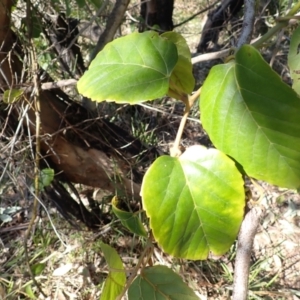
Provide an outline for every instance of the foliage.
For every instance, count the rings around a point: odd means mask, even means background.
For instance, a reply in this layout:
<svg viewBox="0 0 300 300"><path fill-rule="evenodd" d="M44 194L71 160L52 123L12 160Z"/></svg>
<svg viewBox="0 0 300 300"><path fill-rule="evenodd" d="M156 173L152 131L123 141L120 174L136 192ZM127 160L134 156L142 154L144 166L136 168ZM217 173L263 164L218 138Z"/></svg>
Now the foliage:
<svg viewBox="0 0 300 300"><path fill-rule="evenodd" d="M203 125L216 147L235 159L243 168L246 174L251 177L269 182L278 186L296 189L300 187L300 126L298 117L300 112L300 105L299 98L295 91L286 84L282 82L280 78L263 59L257 50L246 44L236 53L235 60L223 65L215 66L211 71L203 88L200 105Z"/></svg>
<svg viewBox="0 0 300 300"><path fill-rule="evenodd" d="M247 175L282 187L293 188L300 188L300 126L298 120L300 105L298 90L294 83L293 89L284 83L264 60L258 51L253 46L245 45L236 51L233 57L227 63L213 67L202 88L200 106L202 124L217 149L207 149L201 146L192 146L182 154L177 151L171 151L171 155L159 157L150 167L144 177L141 192L143 207L149 219L154 239L162 248L167 253L177 257L189 259L207 259L209 253L220 255L228 251L235 240L244 214L245 198L243 175ZM196 98L190 95L194 83L187 45L179 34L173 32L161 35L151 32L140 34L136 33L116 40L107 45L98 55L92 63L89 69L78 82L78 89L80 93L97 101L104 100L134 104L160 97L166 94L184 102L186 109L182 124ZM149 292L155 294L160 284L166 284L165 289L172 286L164 281L163 272L173 272L165 267L158 266L153 268L143 268L129 289L129 299L146 299ZM290 66L292 71L297 74L297 68L299 36L297 29L292 39L290 58ZM156 283L148 284L151 280L146 277L154 271L159 273L155 277ZM182 127L177 133L180 140ZM185 287L178 289L183 292Z"/></svg>
<svg viewBox="0 0 300 300"><path fill-rule="evenodd" d="M194 300L198 299L190 288L186 286L181 277L165 266L156 265L158 266L144 268L141 272L136 278L130 287L128 293L129 299L143 299L147 300L158 299L163 299L178 300L183 299L190 300Z"/></svg>
<svg viewBox="0 0 300 300"><path fill-rule="evenodd" d="M101 243L101 249L108 264L110 271L106 280L104 286L101 297L101 299L105 299L114 300L121 293L126 282L126 278L123 265L121 260L115 249L104 243Z"/></svg>

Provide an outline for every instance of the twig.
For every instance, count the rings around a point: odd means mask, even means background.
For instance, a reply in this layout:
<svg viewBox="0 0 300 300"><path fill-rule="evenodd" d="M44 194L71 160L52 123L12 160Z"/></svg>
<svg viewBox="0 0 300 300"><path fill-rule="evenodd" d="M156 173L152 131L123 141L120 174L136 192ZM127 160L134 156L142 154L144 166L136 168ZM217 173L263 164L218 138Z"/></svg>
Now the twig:
<svg viewBox="0 0 300 300"><path fill-rule="evenodd" d="M247 213L242 223L240 231L238 237L238 242L237 249L235 266L234 271L234 276L233 295L232 300L247 300L248 290L248 286L250 263L251 253L254 239L260 220L264 214L264 209L260 206L255 206Z"/></svg>
<svg viewBox="0 0 300 300"><path fill-rule="evenodd" d="M35 192L32 211L32 215L28 225L28 227L24 236L24 250L27 266L33 282L37 288L41 295L47 298L47 296L42 289L40 285L37 281L34 274L31 269L29 257L28 252L27 242L29 237L31 233L32 228L37 216L38 204L38 199L40 180L39 172L40 160L40 102L39 98L40 96L39 92L38 69L36 54L31 34L28 36L30 42L31 40L31 57L32 69L33 73L34 87L35 87L33 97L35 105L36 123L36 136L35 163L34 174L35 172L34 178ZM30 1L27 1L27 19L29 19L30 13ZM31 32L28 28L29 32Z"/></svg>
<svg viewBox="0 0 300 300"><path fill-rule="evenodd" d="M77 84L77 80L75 79L66 79L64 80L60 80L56 82L47 82L42 84L41 87L42 90L48 90L53 89L60 88L68 86L73 86Z"/></svg>
<svg viewBox="0 0 300 300"><path fill-rule="evenodd" d="M113 9L108 19L105 30L104 31L101 35L94 50L91 55L90 60L92 60L95 58L99 51L101 51L108 42L112 41L117 30L121 24L130 0L117 0Z"/></svg>
<svg viewBox="0 0 300 300"><path fill-rule="evenodd" d="M152 255L152 252L154 247L153 245L149 240L144 250L139 259L137 264L134 268L131 275L130 276L127 281L126 285L123 290L121 294L115 299L117 300L121 300L122 298L125 294L130 286L137 275L140 268L144 262L144 260L145 256L149 257L149 255L147 255L150 249Z"/></svg>
<svg viewBox="0 0 300 300"><path fill-rule="evenodd" d="M241 34L237 43L237 49L238 49L243 45L251 42L251 37L254 25L255 15L255 0L245 0L244 5L244 15L243 24L241 32Z"/></svg>
<svg viewBox="0 0 300 300"><path fill-rule="evenodd" d="M99 16L106 6L108 2L108 0L105 0L102 4L100 8L97 11L95 15L90 18L89 22L87 22L87 24L80 29L78 33L73 39L70 43L68 47L66 49L67 51L70 50L73 45L77 40L80 35L86 30L90 27L90 26Z"/></svg>
<svg viewBox="0 0 300 300"><path fill-rule="evenodd" d="M170 149L170 156L172 157L176 157L180 156L181 152L180 147L180 142L183 132L191 107L198 98L200 96L201 88L200 88L191 96L186 95L182 96L181 100L185 103L185 107L184 114L181 120L178 131L177 132L176 138L171 148Z"/></svg>
<svg viewBox="0 0 300 300"><path fill-rule="evenodd" d="M289 21L290 23L292 18L293 20L293 16L298 15L297 13L300 8L300 0L295 6L290 9L290 10L286 15L286 16L276 19L280 22L273 27L265 34L255 42L252 45L257 48L259 48L267 41L271 38L279 31L283 28L289 25ZM283 18L283 21L281 21L281 18Z"/></svg>
<svg viewBox="0 0 300 300"><path fill-rule="evenodd" d="M201 54L192 58L191 60L193 65L200 62L212 60L216 59L223 58L229 55L230 51L230 49L225 49L225 50L203 54Z"/></svg>

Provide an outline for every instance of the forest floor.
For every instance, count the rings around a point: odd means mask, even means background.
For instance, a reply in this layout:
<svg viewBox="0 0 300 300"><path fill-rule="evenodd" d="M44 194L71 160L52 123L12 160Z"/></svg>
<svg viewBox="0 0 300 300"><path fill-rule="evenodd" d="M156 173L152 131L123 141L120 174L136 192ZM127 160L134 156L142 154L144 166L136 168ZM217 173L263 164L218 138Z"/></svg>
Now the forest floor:
<svg viewBox="0 0 300 300"><path fill-rule="evenodd" d="M40 207L41 212L28 243L31 268L48 299L79 299L86 300L99 299L103 283L108 273L108 269L100 249L100 241L106 242L118 251L127 269L132 268L137 262L145 241L131 235L115 220L96 231L88 230L78 222L78 229L70 225L49 202L45 202ZM267 212L259 227L255 238L252 256L249 286L249 299L270 299L295 300L300 298L300 197L297 191L282 189L260 182L247 184L252 192L253 200L261 200L265 205ZM38 293L28 271L24 253L23 238L31 216L33 199L28 190L32 179L30 166L24 172L24 166L28 158L24 157L12 161L7 172L0 182L0 213L12 217L0 226L0 299L33 299ZM236 243L225 256L213 257L205 261L185 261L173 258L165 254L157 247L154 252L153 262L171 267L178 272L201 299L230 299L232 288ZM116 121L135 134L142 132L143 139L150 144L158 144L161 151L166 151L169 143L173 141L179 124L183 106L169 99L163 99L149 104L149 112L141 114L140 110L136 110L135 119L128 121L128 116L124 107L124 115ZM201 127L197 105L195 105L185 130L182 143L184 148L194 144L210 145L209 140ZM186 38L193 54L200 37L202 20L200 15L184 25L175 29ZM187 17L202 9L195 0L189 1L177 1L174 16L175 25L181 22ZM198 85L201 84L213 63L208 62L195 65L194 70ZM0 153L0 171L9 157L9 153ZM103 210L110 210L109 197L100 199ZM144 114L153 116L155 123L144 124ZM39 299L45 299L40 294ZM93 191L95 196L98 191Z"/></svg>

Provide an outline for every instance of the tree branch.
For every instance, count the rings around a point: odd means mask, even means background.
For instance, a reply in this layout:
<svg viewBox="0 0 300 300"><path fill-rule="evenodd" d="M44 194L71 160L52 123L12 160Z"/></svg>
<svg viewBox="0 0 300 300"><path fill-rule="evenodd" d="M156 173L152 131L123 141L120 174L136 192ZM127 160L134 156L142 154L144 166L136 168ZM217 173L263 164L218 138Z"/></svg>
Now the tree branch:
<svg viewBox="0 0 300 300"><path fill-rule="evenodd" d="M254 239L260 220L263 216L264 212L263 208L259 206L255 206L247 213L243 221L239 232L237 249L235 266L234 271L234 276L233 293L232 300L248 300L248 286L250 263L251 253Z"/></svg>
<svg viewBox="0 0 300 300"><path fill-rule="evenodd" d="M130 0L117 0L115 5L108 19L105 30L104 31L100 37L94 50L90 58L91 61L95 58L98 53L98 52L102 50L106 44L112 41L117 30L121 24L127 8L129 4Z"/></svg>
<svg viewBox="0 0 300 300"><path fill-rule="evenodd" d="M244 7L244 17L242 29L240 37L237 43L237 49L238 49L244 44L249 44L251 40L251 37L254 25L255 15L255 0L245 0Z"/></svg>

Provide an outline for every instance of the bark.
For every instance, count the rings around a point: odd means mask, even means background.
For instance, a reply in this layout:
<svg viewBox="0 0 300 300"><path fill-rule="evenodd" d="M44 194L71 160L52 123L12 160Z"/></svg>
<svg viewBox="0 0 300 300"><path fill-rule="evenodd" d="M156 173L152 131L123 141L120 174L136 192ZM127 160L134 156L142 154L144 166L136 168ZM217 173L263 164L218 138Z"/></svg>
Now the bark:
<svg viewBox="0 0 300 300"><path fill-rule="evenodd" d="M260 219L263 217L264 211L261 207L254 207L247 213L242 223L238 238L238 241L234 274L233 296L232 299L235 300L248 300L248 286L250 265L250 261L253 243L254 238L258 228Z"/></svg>
<svg viewBox="0 0 300 300"><path fill-rule="evenodd" d="M162 32L169 31L173 30L174 26L172 18L174 5L174 0L164 0L160 1L156 0L151 0L149 1L142 1L141 6L141 16L143 20L140 25L139 30L141 32L146 30L153 29L154 26L158 26L158 31Z"/></svg>
<svg viewBox="0 0 300 300"><path fill-rule="evenodd" d="M206 52L209 46L209 43L217 44L218 40L219 34L225 24L229 22L241 9L244 3L244 0L222 0L221 5L212 11L208 13L207 20L203 28L201 38L199 43L197 47L197 52Z"/></svg>
<svg viewBox="0 0 300 300"><path fill-rule="evenodd" d="M79 20L72 18L68 18L63 14L58 15L55 21L49 16L46 13L43 17L47 23L45 27L44 32L47 37L49 41L50 45L53 45L62 69L69 74L70 77L79 79L86 69L84 63L80 48L77 43L79 32L78 25L79 27ZM72 72L74 68L75 72Z"/></svg>
<svg viewBox="0 0 300 300"><path fill-rule="evenodd" d="M127 8L129 4L130 0L117 0L115 5L108 19L105 30L104 31L101 35L99 39L91 57L92 61L98 53L100 51L104 48L105 45L113 40L117 30L120 26L121 24Z"/></svg>

